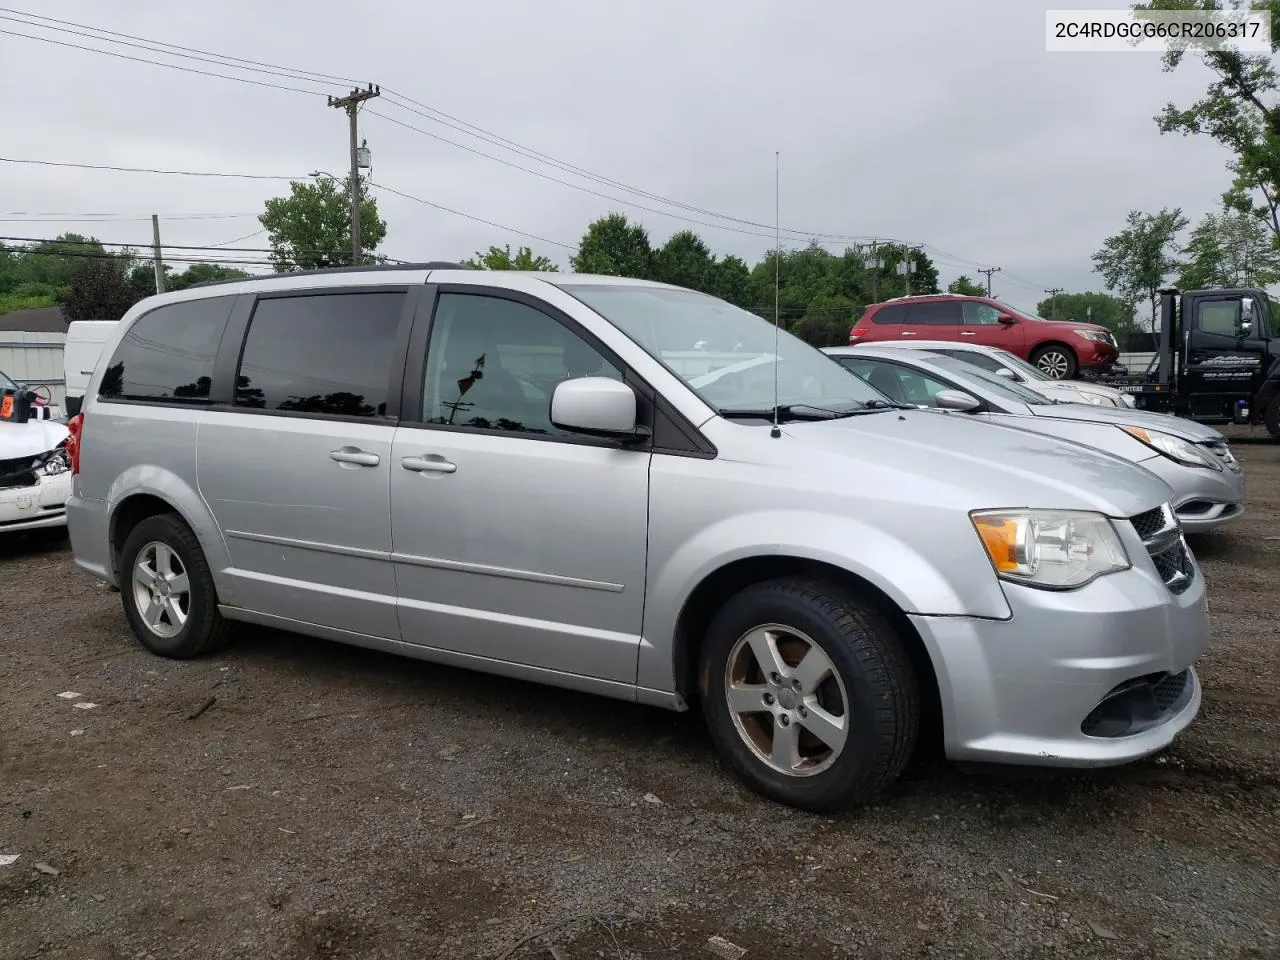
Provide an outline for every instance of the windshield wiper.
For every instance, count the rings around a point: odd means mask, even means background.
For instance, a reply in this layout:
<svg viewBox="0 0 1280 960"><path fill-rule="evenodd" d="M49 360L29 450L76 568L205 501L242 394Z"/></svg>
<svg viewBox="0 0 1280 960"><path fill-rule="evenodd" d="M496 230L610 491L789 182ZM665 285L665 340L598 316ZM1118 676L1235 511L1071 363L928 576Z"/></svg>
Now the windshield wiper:
<svg viewBox="0 0 1280 960"><path fill-rule="evenodd" d="M780 405L775 408L747 409L720 409L720 414L726 418L739 419L761 419L772 421L777 416L778 421L819 421L837 419L856 415L866 411L864 407L847 410L838 410L801 403Z"/></svg>

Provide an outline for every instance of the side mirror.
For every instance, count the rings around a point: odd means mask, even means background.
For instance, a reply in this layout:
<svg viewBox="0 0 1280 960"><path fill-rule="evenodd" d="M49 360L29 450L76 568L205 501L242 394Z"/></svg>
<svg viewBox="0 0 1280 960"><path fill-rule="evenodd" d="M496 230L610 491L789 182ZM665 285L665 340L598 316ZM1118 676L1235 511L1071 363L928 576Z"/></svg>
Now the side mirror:
<svg viewBox="0 0 1280 960"><path fill-rule="evenodd" d="M1255 302L1252 297L1246 296L1241 298L1241 315L1240 336L1247 336L1251 335L1256 317L1255 306Z"/></svg>
<svg viewBox="0 0 1280 960"><path fill-rule="evenodd" d="M557 385L551 398L550 421L558 428L588 435L625 440L640 440L650 435L648 429L637 424L637 397L630 387L617 380L601 377L583 377L566 380Z"/></svg>
<svg viewBox="0 0 1280 960"><path fill-rule="evenodd" d="M972 396L959 390L942 390L934 398L937 409L961 412L971 412L981 406L980 402Z"/></svg>
<svg viewBox="0 0 1280 960"><path fill-rule="evenodd" d="M996 371L998 376L1011 380L1017 381L1018 378L1015 372L1005 367L1001 367Z"/></svg>
<svg viewBox="0 0 1280 960"><path fill-rule="evenodd" d="M1002 312L997 317L997 323L1006 326L1010 326L1018 323L1018 319L1011 314Z"/></svg>

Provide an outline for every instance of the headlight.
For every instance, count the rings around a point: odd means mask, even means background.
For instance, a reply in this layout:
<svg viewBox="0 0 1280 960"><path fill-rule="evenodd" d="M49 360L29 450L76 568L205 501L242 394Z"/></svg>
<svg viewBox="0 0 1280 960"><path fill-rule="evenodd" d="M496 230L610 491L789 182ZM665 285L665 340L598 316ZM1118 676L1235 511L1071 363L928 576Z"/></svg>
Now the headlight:
<svg viewBox="0 0 1280 960"><path fill-rule="evenodd" d="M1163 455L1183 465L1193 467L1204 467L1218 471L1222 471L1222 466L1216 457L1184 439L1164 433L1131 426L1119 427L1133 437Z"/></svg>
<svg viewBox="0 0 1280 960"><path fill-rule="evenodd" d="M70 470L70 460L65 447L60 447L38 460L32 471L38 476L57 476Z"/></svg>
<svg viewBox="0 0 1280 960"><path fill-rule="evenodd" d="M970 518L1000 579L1046 589L1064 590L1080 587L1105 574L1128 569L1131 565L1121 542L1109 520L1101 514L1079 511L1016 510L973 512Z"/></svg>
<svg viewBox="0 0 1280 960"><path fill-rule="evenodd" d="M1111 337L1107 332L1083 329L1076 329L1072 332L1085 339L1095 342L1107 344L1113 343Z"/></svg>
<svg viewBox="0 0 1280 960"><path fill-rule="evenodd" d="M1115 403L1112 399L1104 395L1081 391L1080 394L1084 402L1093 405L1114 407Z"/></svg>

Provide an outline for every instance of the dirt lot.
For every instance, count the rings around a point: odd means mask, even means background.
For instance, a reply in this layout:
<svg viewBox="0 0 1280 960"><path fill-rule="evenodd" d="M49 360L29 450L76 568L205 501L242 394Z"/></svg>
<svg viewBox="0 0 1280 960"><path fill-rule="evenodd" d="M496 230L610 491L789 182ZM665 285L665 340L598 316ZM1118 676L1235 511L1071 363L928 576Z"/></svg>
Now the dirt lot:
<svg viewBox="0 0 1280 960"><path fill-rule="evenodd" d="M918 763L894 794L873 808L835 818L807 816L756 798L721 770L696 719L262 631L247 631L239 645L214 659L179 664L147 656L128 634L117 597L75 570L62 537L9 538L0 545L0 855L21 855L0 871L0 957L155 958L714 957L706 942L716 934L760 957L1280 957L1280 467L1280 445L1238 442L1250 486L1250 513L1232 530L1193 542L1210 582L1215 641L1201 666L1206 702L1199 721L1165 755L1120 771L1044 778L973 775L936 762Z"/></svg>

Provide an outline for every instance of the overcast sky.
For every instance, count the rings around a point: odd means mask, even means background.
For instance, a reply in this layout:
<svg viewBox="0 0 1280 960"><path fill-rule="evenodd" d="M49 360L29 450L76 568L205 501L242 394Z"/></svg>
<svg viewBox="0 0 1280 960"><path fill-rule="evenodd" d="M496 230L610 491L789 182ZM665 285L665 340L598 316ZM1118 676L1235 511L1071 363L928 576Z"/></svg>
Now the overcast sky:
<svg viewBox="0 0 1280 960"><path fill-rule="evenodd" d="M1168 100L1186 104L1202 92L1210 76L1198 62L1165 74L1156 55L1045 53L1044 6L1016 0L869 5L838 0L648 0L644 3L494 0L473 7L378 0L353 5L332 0L142 0L110 5L90 0L14 0L31 13L286 67L374 82L525 147L653 195L742 220L773 223L775 151L781 151L783 225L817 234L891 237L930 245L944 282L974 270L964 260L1002 267L993 290L1019 306L1034 307L1046 288L1102 289L1089 257L1133 210L1181 206L1193 221L1214 208L1228 183L1225 153L1206 139L1159 135L1152 118ZM324 100L344 88L246 72L240 76L316 90L310 95L212 78L0 34L3 157L300 177L315 169L346 173L346 118ZM598 197L494 162L365 113L360 128L373 153L374 181L511 229L490 226L389 194L377 198L390 230L380 252L403 259L458 259L493 244L529 245L564 265L589 220L616 209L641 221L656 245L676 230L692 227L717 254L737 254L753 264L771 244L770 231L686 211L569 174L408 112L385 95L367 109L618 199ZM0 164L0 212L106 213L143 218L159 213L166 244L220 244L254 232L265 199L288 191L285 181L197 178ZM5 236L51 236L70 228L110 241L150 243L149 221L3 224ZM154 54L0 19L3 29L155 59ZM166 219L193 214L241 215L223 220ZM227 72L205 62L169 60L196 69ZM264 246L262 234L230 246Z"/></svg>

